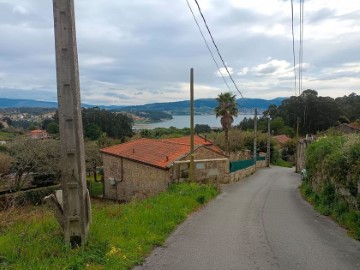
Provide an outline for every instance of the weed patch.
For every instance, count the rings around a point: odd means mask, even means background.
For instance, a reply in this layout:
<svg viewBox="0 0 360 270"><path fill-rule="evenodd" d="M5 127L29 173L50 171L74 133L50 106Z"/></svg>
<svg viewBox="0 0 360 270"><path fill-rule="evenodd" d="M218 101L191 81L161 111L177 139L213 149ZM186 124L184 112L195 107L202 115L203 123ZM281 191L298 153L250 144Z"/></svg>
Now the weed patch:
<svg viewBox="0 0 360 270"><path fill-rule="evenodd" d="M343 227L347 229L349 235L355 239L360 240L360 212L356 210L351 208L347 202L342 198L336 194L334 187L330 184L328 184L324 187L320 193L315 193L312 188L310 183L308 181L304 181L300 187L300 192L310 203L314 205L315 210L326 216L330 216Z"/></svg>
<svg viewBox="0 0 360 270"><path fill-rule="evenodd" d="M293 164L289 162L282 160L284 159L278 158L280 159L275 160L272 164L276 166L286 167L288 168L292 168L293 166Z"/></svg>
<svg viewBox="0 0 360 270"><path fill-rule="evenodd" d="M43 206L25 208L17 210L20 215L13 213L16 217L6 223L0 223L1 230L0 237L0 269L130 269L135 265L141 263L154 246L162 245L169 233L193 211L217 195L216 188L205 185L183 183L170 186L168 192L162 193L155 197L140 201L135 201L128 204L93 202L93 223L91 224L88 245L75 249L65 246L59 226L50 212ZM6 213L0 213L0 217Z"/></svg>

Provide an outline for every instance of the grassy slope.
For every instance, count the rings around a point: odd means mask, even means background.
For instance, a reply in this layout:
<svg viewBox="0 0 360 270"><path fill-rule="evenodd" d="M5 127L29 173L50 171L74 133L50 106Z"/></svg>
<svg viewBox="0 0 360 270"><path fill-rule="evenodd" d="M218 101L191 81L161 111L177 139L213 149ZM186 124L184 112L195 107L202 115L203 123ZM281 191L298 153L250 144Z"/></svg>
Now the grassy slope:
<svg viewBox="0 0 360 270"><path fill-rule="evenodd" d="M343 227L348 230L348 234L356 240L360 240L360 212L354 209L351 209L347 203L339 196L336 195L334 190L331 186L327 186L319 193L315 193L312 188L308 181L303 181L300 187L300 191L304 198L314 206L315 210L322 214L326 216L330 216L338 223Z"/></svg>
<svg viewBox="0 0 360 270"><path fill-rule="evenodd" d="M19 210L11 215L14 220L10 220L6 213L0 213L0 268L9 269L128 269L141 262L154 246L162 245L169 233L186 218L189 213L195 210L203 203L217 195L216 189L212 187L193 184L179 184L170 186L169 191L152 198L137 202L133 202L126 205L110 203L93 203L93 221L88 245L74 250L63 244L61 230L50 212L42 207Z"/></svg>
<svg viewBox="0 0 360 270"><path fill-rule="evenodd" d="M17 134L8 132L0 131L0 141L5 141L10 140L16 136L16 135Z"/></svg>

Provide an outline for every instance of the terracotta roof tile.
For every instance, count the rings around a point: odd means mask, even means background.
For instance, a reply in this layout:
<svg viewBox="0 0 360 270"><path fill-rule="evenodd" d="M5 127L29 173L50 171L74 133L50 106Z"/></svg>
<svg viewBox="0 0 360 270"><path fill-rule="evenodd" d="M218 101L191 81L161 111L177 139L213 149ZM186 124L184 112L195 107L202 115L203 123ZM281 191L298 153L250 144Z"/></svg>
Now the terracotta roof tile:
<svg viewBox="0 0 360 270"><path fill-rule="evenodd" d="M211 142L210 140L204 138L204 137L197 135L195 135L194 138L194 145L196 146L200 146L202 145L207 147L217 152L222 153L222 150ZM174 138L166 139L162 139L165 141L173 142L188 145L190 146L190 136L185 136L187 137Z"/></svg>
<svg viewBox="0 0 360 270"><path fill-rule="evenodd" d="M274 136L273 138L279 142L281 144L283 144L290 140L290 138L286 135L282 134L280 135Z"/></svg>
<svg viewBox="0 0 360 270"><path fill-rule="evenodd" d="M133 160L151 165L157 167L165 169L175 161L190 153L190 137L181 137L183 138L163 139L158 140L154 139L141 139L101 149L101 152L104 153ZM221 153L221 150L210 142L199 136L194 137L195 146L200 146L204 145L213 150Z"/></svg>
<svg viewBox="0 0 360 270"><path fill-rule="evenodd" d="M360 126L354 123L349 123L351 124L345 124L348 126L353 129L360 130Z"/></svg>
<svg viewBox="0 0 360 270"><path fill-rule="evenodd" d="M190 146L182 144L173 143L160 140L148 139L140 139L138 140L129 142L113 146L107 148L101 149L101 152L112 155L122 157L141 162L154 166L162 168L167 168L167 166L184 155L188 154L190 151Z"/></svg>
<svg viewBox="0 0 360 270"><path fill-rule="evenodd" d="M46 131L45 130L41 130L37 129L38 130L33 130L29 133L34 134L39 134L46 133Z"/></svg>

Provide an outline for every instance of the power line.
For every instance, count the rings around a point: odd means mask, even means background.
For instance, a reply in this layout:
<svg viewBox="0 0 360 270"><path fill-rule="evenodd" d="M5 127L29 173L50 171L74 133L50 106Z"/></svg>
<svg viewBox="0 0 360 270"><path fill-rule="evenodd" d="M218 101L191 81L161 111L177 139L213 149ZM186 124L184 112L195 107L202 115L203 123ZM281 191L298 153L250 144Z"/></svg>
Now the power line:
<svg viewBox="0 0 360 270"><path fill-rule="evenodd" d="M302 0L302 33L301 31L302 35L302 39L301 56L301 64L302 62L301 71L301 87L303 90L303 68L304 60L303 62L304 54L304 24L304 6L305 0Z"/></svg>
<svg viewBox="0 0 360 270"><path fill-rule="evenodd" d="M186 0L188 6L196 23L200 33L202 37L209 52L210 53L213 60L218 69L220 74L228 88L231 93L231 90L220 68L211 50L203 33L200 26L192 9L188 0Z"/></svg>
<svg viewBox="0 0 360 270"><path fill-rule="evenodd" d="M300 0L300 35L299 40L300 38L299 55L299 95L301 95L302 91L302 82L303 64L303 37L304 27L303 23L304 19L304 0Z"/></svg>
<svg viewBox="0 0 360 270"><path fill-rule="evenodd" d="M296 97L297 89L297 85L296 66L295 46L294 28L294 15L293 0L291 0L291 4L292 22L292 36L293 54L293 59L294 75L295 95Z"/></svg>
<svg viewBox="0 0 360 270"><path fill-rule="evenodd" d="M221 54L217 45L216 44L212 34L208 26L205 18L203 14L199 4L197 0L194 0L198 8L200 14L203 20L209 34L211 38L212 42L215 47L218 54L222 62L224 67L228 74L236 89L239 93L242 98L244 99L248 106L250 106L249 102L248 102L239 89L236 84L229 71Z"/></svg>

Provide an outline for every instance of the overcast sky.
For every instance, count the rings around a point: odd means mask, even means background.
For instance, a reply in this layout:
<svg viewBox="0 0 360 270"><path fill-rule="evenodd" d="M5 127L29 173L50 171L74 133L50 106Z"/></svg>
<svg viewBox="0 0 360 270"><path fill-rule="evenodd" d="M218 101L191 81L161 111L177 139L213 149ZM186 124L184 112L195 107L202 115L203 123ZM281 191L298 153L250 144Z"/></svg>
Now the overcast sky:
<svg viewBox="0 0 360 270"><path fill-rule="evenodd" d="M185 0L127 0L75 0L77 34L82 102L90 104L123 105L184 100L189 98L189 68L195 67L195 98L215 98L219 93L229 91L207 49L187 5ZM198 0L222 55L234 79L245 97L252 98L256 97L269 99L277 97L288 97L295 94L291 26L291 5L289 0ZM56 101L56 80L52 0L0 0L0 98L21 98ZM304 12L304 52L303 89L315 89L322 96L338 97L354 92L360 95L360 0L305 0ZM296 57L298 63L299 23L299 2L294 0ZM189 0L203 30L207 34L193 0ZM227 76L231 91L237 93Z"/></svg>

